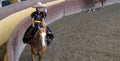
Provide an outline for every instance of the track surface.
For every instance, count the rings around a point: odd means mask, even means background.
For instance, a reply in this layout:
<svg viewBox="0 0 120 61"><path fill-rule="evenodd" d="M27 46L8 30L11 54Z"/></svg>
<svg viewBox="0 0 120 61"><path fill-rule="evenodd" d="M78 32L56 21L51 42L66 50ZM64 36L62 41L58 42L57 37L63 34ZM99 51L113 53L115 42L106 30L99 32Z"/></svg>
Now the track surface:
<svg viewBox="0 0 120 61"><path fill-rule="evenodd" d="M76 14L65 17L49 25L50 27L53 31L55 35L55 41L49 46L45 55L43 59L43 61L120 61L120 4L114 4L116 5L109 6L102 9L101 10L97 9L97 11L91 13L83 12ZM27 46L26 47L20 59L20 61L31 61L30 48L31 47Z"/></svg>

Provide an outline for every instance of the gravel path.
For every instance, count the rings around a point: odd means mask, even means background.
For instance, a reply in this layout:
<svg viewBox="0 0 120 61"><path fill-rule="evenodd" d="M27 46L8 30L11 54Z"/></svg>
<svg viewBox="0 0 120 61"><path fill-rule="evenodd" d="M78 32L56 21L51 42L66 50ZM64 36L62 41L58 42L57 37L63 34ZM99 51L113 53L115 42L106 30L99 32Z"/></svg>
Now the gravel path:
<svg viewBox="0 0 120 61"><path fill-rule="evenodd" d="M53 31L55 35L55 41L49 46L45 55L43 59L43 61L120 61L120 4L116 4L114 5L108 6L101 10L97 9L97 11L91 13L83 12L76 14L64 17L65 18L60 19L57 21L49 25L50 27ZM30 51L30 47L28 46L27 46L21 56L20 61L31 61Z"/></svg>

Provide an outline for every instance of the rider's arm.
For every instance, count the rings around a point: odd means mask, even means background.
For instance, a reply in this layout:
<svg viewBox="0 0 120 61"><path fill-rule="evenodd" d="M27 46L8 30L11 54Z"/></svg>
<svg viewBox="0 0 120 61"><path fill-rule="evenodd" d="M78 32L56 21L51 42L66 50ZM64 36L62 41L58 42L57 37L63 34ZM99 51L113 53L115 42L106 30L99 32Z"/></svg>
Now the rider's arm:
<svg viewBox="0 0 120 61"><path fill-rule="evenodd" d="M46 17L46 13L45 12L41 12L42 16L42 22L41 20L43 27L46 27L45 19Z"/></svg>
<svg viewBox="0 0 120 61"><path fill-rule="evenodd" d="M35 27L34 22L34 18L32 18L32 27Z"/></svg>
<svg viewBox="0 0 120 61"><path fill-rule="evenodd" d="M46 28L46 24L44 19L43 17L41 22L44 28L45 26Z"/></svg>
<svg viewBox="0 0 120 61"><path fill-rule="evenodd" d="M34 11L31 15L31 19L32 27L35 27L34 23L34 19L35 13Z"/></svg>

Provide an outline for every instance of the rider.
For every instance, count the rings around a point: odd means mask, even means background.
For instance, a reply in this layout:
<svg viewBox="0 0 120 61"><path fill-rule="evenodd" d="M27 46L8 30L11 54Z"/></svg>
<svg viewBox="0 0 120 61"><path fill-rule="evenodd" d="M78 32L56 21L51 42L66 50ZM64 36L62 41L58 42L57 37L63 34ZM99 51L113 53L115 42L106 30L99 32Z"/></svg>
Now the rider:
<svg viewBox="0 0 120 61"><path fill-rule="evenodd" d="M47 10L45 6L40 2L38 2L37 5L34 5L33 8L36 8L36 12L35 10L31 15L32 21L32 27L35 28L33 32L33 36L38 29L38 25L41 27L45 28L46 26L45 20L46 16L46 12L48 12L44 10L46 9Z"/></svg>
<svg viewBox="0 0 120 61"><path fill-rule="evenodd" d="M40 2L38 2L37 5L34 5L33 8L36 8L36 12L35 10L31 15L32 21L32 25L29 27L32 28L32 36L34 36L37 30L38 30L38 26L45 28L46 26L46 30L47 36L46 34L47 45L49 45L51 41L53 41L54 36L53 36L52 32L48 26L47 28L45 21L47 14L46 15L47 11L46 5L45 7L41 2ZM28 32L31 31L31 30L28 30Z"/></svg>
<svg viewBox="0 0 120 61"><path fill-rule="evenodd" d="M36 8L36 11L31 14L32 22L32 27L35 28L33 32L33 36L34 35L38 28L38 25L41 27L45 28L46 27L46 31L47 35L46 40L47 38L47 43L49 46L50 42L48 41L53 41L54 36L53 36L52 32L48 26L47 28L46 26L45 19L47 15L46 12L47 14L47 10L46 6L45 6L40 2L38 2L37 5L34 5L33 8Z"/></svg>

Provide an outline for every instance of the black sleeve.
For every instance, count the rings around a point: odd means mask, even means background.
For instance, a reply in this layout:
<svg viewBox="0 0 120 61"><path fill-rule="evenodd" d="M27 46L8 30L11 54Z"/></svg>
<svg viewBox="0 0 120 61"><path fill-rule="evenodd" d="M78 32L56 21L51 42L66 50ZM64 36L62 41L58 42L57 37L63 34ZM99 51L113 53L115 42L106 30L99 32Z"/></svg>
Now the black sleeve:
<svg viewBox="0 0 120 61"><path fill-rule="evenodd" d="M34 18L35 17L35 13L34 11L31 15L31 18Z"/></svg>
<svg viewBox="0 0 120 61"><path fill-rule="evenodd" d="M46 18L47 15L46 12L42 12L40 13L42 18Z"/></svg>
<svg viewBox="0 0 120 61"><path fill-rule="evenodd" d="M46 11L45 13L44 11L44 17L48 16L47 15Z"/></svg>

